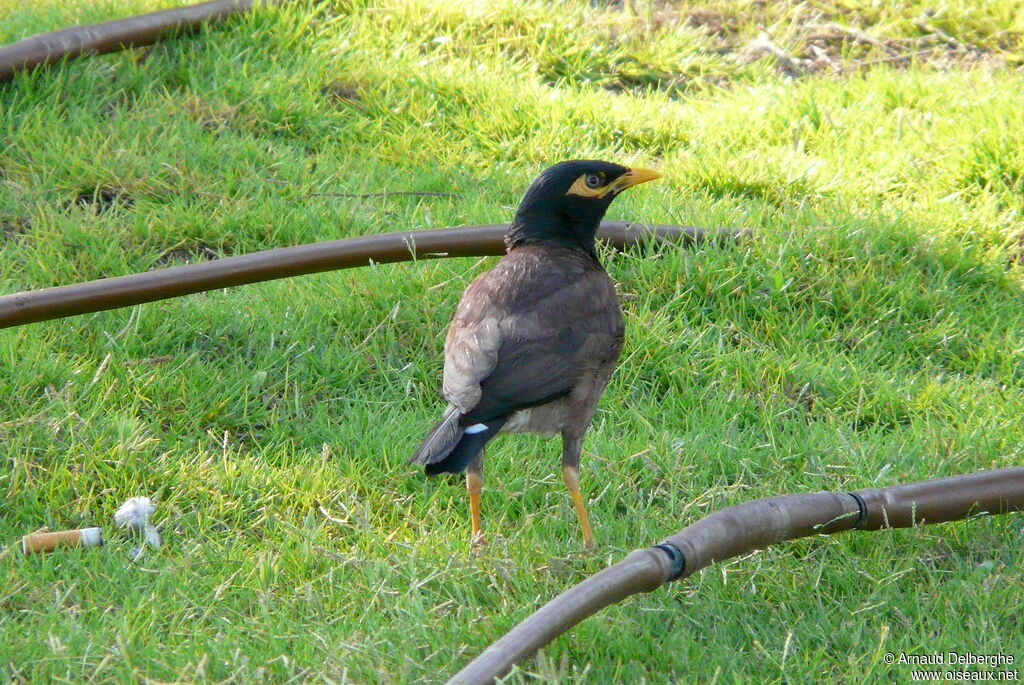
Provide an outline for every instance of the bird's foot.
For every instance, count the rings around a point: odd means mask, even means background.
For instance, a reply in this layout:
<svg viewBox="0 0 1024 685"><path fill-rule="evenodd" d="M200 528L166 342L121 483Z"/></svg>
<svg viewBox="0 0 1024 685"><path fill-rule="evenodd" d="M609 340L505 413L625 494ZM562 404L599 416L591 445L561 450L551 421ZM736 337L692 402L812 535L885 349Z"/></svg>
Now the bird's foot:
<svg viewBox="0 0 1024 685"><path fill-rule="evenodd" d="M482 554L488 548L488 541L482 532L476 532L471 539L471 552L475 555Z"/></svg>

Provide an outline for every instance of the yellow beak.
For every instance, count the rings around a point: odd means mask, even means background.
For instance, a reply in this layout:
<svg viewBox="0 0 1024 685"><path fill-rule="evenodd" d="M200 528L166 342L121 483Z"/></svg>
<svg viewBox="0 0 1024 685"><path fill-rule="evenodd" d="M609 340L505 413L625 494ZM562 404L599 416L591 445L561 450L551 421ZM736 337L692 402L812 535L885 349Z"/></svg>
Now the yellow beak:
<svg viewBox="0 0 1024 685"><path fill-rule="evenodd" d="M633 186L660 178L663 175L653 170L641 168L632 168L619 177L611 184L615 192L620 192Z"/></svg>

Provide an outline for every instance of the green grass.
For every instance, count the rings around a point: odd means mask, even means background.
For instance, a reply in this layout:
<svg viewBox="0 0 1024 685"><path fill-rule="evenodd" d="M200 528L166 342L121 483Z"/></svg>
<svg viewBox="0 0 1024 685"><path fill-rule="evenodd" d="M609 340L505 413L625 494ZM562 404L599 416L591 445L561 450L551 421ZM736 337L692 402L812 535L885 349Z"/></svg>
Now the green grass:
<svg viewBox="0 0 1024 685"><path fill-rule="evenodd" d="M1020 464L1024 437L1024 299L1020 247L1024 229L1023 10L1006 0L901 6L852 1L844 3L723 3L713 6L493 3L316 3L266 10L185 39L18 76L0 90L0 294L145 270L169 264L354 235L506 220L532 175L556 160L586 156L659 165L666 178L618 199L608 218L755 228L758 238L742 245L604 255L627 310L626 350L586 441L582 475L600 548L583 555L572 509L558 477L557 444L521 436L502 438L488 453L483 504L490 548L477 559L469 554L467 501L460 480L428 480L403 462L437 415L443 334L462 288L493 260L436 261L299 277L0 332L0 681L438 682L566 586L724 506L779 493L857 489ZM1024 660L1024 528L1014 516L933 527L798 541L711 567L695 577L609 609L556 641L509 679L513 682L906 682L910 670L883 664L885 651L1007 653ZM16 541L32 530L106 524L123 498L154 496L166 546L132 566L120 536L101 549L23 558ZM0 40L177 3L0 2ZM772 60L740 56L761 30L805 67L794 77ZM821 39L819 26L833 21L871 35L880 45ZM389 190L454 192L456 197L338 197ZM835 68L811 65L816 44ZM934 27L966 48L944 49Z"/></svg>

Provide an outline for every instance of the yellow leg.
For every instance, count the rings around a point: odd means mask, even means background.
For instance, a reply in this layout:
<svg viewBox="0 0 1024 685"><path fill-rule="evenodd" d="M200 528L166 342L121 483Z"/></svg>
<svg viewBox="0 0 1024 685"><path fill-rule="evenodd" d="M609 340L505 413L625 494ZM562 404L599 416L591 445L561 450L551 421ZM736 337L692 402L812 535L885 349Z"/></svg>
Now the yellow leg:
<svg viewBox="0 0 1024 685"><path fill-rule="evenodd" d="M485 544L487 544L482 532L480 508L480 499L482 488L482 473L471 470L467 472L467 487L469 495L470 504L471 526L472 537L471 542L474 547Z"/></svg>
<svg viewBox="0 0 1024 685"><path fill-rule="evenodd" d="M591 549L596 546L589 520L585 503L579 488L579 480L578 471L576 467L569 465L563 465L562 470L563 479L572 499L584 538L584 548Z"/></svg>

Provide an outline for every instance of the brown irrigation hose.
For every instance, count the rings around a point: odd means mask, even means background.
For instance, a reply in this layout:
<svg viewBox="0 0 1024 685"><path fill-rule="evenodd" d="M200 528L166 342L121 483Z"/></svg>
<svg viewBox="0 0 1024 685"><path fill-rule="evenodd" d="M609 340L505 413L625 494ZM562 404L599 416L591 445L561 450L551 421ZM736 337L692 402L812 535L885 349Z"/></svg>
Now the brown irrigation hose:
<svg viewBox="0 0 1024 685"><path fill-rule="evenodd" d="M786 540L822 533L829 534L847 530L875 530L959 520L973 515L1000 514L1024 510L1024 467L1016 467L851 493L821 493L783 496L753 501L713 513L652 548L634 551L624 560L600 572L559 595L496 642L452 678L448 685L487 685L588 616L631 595L651 591L668 582L682 578L714 563Z"/></svg>
<svg viewBox="0 0 1024 685"><path fill-rule="evenodd" d="M246 12L255 4L255 0L214 0L209 2L91 25L79 26L30 37L0 48L0 82L8 81L19 71L55 63L65 58L111 53L127 48L152 44L162 39L174 37L198 30L203 24L217 21L231 15ZM258 4L270 4L269 0L263 0Z"/></svg>
<svg viewBox="0 0 1024 685"><path fill-rule="evenodd" d="M426 258L497 255L505 252L503 237L509 225L501 224L366 236L270 250L189 265L160 269L143 273L18 293L0 297L0 329L41 321L139 304L209 290L330 270ZM700 242L710 237L726 240L749 235L747 231L732 230L706 231L700 228L676 226L652 226L622 222L603 222L597 236L618 249L641 243L652 237L659 239L678 239L686 243Z"/></svg>

